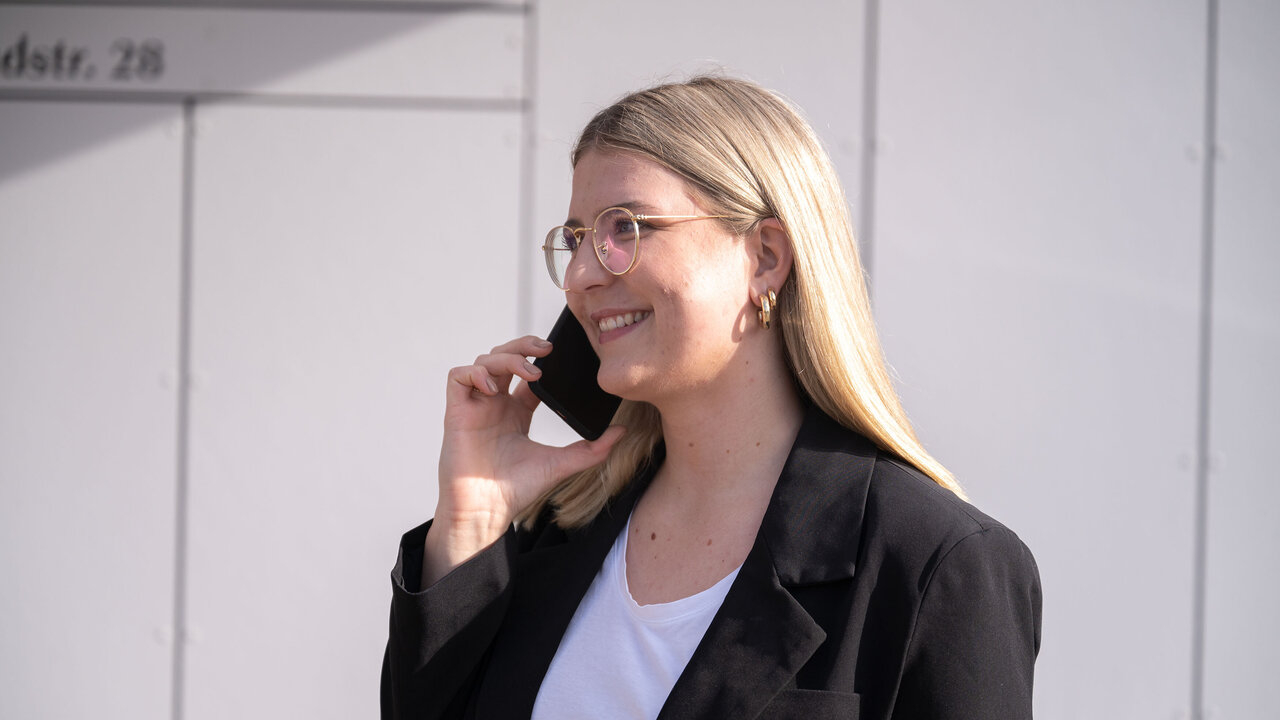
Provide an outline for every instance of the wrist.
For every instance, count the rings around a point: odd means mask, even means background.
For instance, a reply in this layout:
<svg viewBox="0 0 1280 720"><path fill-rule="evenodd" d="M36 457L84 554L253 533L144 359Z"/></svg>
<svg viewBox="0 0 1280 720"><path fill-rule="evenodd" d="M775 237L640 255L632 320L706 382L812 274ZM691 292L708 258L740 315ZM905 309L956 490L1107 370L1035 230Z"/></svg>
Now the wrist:
<svg viewBox="0 0 1280 720"><path fill-rule="evenodd" d="M463 511L454 510L442 504L437 508L428 537L436 536L438 547L455 546L459 549L477 551L491 544L507 531L514 519L504 513L496 512L490 509Z"/></svg>
<svg viewBox="0 0 1280 720"><path fill-rule="evenodd" d="M439 507L424 541L423 572L423 588L428 587L500 539L509 529L512 521L489 511L455 513Z"/></svg>

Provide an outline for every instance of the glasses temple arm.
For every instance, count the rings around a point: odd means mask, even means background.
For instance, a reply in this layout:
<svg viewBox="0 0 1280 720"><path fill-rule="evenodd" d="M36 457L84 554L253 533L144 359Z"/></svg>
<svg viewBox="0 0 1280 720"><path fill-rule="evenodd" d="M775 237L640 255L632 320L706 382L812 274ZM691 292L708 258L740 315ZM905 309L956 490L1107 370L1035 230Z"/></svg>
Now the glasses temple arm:
<svg viewBox="0 0 1280 720"><path fill-rule="evenodd" d="M691 219L714 218L728 218L731 216L719 215L658 215L636 214L633 216L638 220L661 219Z"/></svg>

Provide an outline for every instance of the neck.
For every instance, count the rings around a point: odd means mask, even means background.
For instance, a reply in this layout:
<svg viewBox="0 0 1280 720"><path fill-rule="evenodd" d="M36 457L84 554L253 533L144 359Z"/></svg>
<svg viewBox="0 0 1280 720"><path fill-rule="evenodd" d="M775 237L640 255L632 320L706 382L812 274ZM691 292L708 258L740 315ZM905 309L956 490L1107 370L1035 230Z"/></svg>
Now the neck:
<svg viewBox="0 0 1280 720"><path fill-rule="evenodd" d="M755 497L767 502L789 453L803 417L803 404L779 351L752 361L742 360L711 387L656 404L661 414L667 456L650 489L696 506L706 502L718 504L726 497Z"/></svg>

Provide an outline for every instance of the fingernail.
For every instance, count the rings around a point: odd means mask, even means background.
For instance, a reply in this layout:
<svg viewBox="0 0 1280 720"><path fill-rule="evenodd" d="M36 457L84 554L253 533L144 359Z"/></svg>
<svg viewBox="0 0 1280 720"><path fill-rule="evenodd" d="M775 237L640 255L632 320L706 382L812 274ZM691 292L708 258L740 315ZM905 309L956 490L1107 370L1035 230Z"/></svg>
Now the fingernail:
<svg viewBox="0 0 1280 720"><path fill-rule="evenodd" d="M524 361L524 366L527 371L533 374L540 374L541 372L540 368L539 368L530 362Z"/></svg>
<svg viewBox="0 0 1280 720"><path fill-rule="evenodd" d="M547 347L552 346L550 342L544 339L539 338L534 340L534 344L538 347Z"/></svg>
<svg viewBox="0 0 1280 720"><path fill-rule="evenodd" d="M486 384L489 390L494 393L498 393L498 387L492 379L486 379Z"/></svg>

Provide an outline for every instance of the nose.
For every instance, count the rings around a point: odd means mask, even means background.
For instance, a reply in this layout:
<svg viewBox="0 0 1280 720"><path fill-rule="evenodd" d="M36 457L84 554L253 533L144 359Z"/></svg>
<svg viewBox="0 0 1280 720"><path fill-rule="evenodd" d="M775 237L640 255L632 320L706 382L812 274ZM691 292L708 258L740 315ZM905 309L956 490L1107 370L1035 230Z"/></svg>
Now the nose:
<svg viewBox="0 0 1280 720"><path fill-rule="evenodd" d="M593 246L588 242L583 242L566 269L564 283L566 292L586 292L594 288L608 284L615 277L605 269L596 254Z"/></svg>

